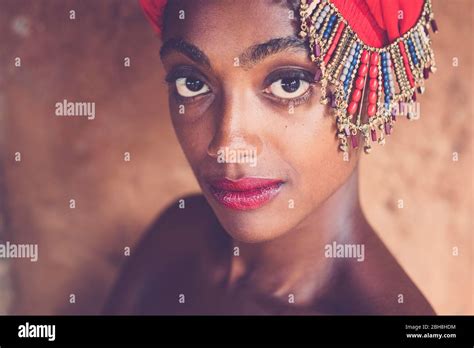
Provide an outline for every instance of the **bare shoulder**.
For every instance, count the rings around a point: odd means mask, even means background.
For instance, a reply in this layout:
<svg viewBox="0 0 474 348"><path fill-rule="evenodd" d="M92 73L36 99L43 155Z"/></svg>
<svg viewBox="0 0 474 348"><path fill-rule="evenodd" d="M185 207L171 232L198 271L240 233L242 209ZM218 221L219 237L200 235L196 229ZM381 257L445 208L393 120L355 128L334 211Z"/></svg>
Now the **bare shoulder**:
<svg viewBox="0 0 474 348"><path fill-rule="evenodd" d="M373 231L373 236L364 240L365 250L365 260L358 265L352 264L351 271L354 279L358 279L359 286L365 295L364 298L368 305L372 314L393 315L435 315L433 308L415 283L378 236Z"/></svg>
<svg viewBox="0 0 474 348"><path fill-rule="evenodd" d="M137 305L146 292L156 275L170 270L170 265L184 262L191 265L209 251L210 242L216 243L216 235L220 235L224 240L225 236L215 232L220 226L210 206L202 195L193 195L178 199L160 214L147 230L138 244L132 249L131 254L120 272L118 279L110 295L104 310L105 314L137 314Z"/></svg>

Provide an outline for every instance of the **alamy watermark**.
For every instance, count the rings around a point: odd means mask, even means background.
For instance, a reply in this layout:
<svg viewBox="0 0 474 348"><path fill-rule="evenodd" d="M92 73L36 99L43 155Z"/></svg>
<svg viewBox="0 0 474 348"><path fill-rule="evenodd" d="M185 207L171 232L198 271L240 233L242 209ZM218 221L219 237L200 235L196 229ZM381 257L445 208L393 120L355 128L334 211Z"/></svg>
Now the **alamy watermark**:
<svg viewBox="0 0 474 348"><path fill-rule="evenodd" d="M330 258L355 258L359 262L365 261L365 248L364 244L348 244L338 243L334 241L332 244L327 244L325 247L325 257Z"/></svg>
<svg viewBox="0 0 474 348"><path fill-rule="evenodd" d="M76 116L87 117L88 120L92 120L95 119L95 102L69 102L65 99L61 102L57 102L55 105L55 116Z"/></svg>
<svg viewBox="0 0 474 348"><path fill-rule="evenodd" d="M7 241L4 243L0 243L0 258L9 258L7 259L16 258L23 258L30 259L31 262L36 262L38 259L38 244L14 244Z"/></svg>
<svg viewBox="0 0 474 348"><path fill-rule="evenodd" d="M243 148L237 149L226 147L221 147L217 152L217 163L248 163L251 167L255 167L257 164L257 152L256 148Z"/></svg>
<svg viewBox="0 0 474 348"><path fill-rule="evenodd" d="M55 341L55 336L56 338L55 332L56 332L54 324L43 325L31 324L27 321L25 324L19 325L18 330L18 338L45 338L49 341Z"/></svg>
<svg viewBox="0 0 474 348"><path fill-rule="evenodd" d="M408 103L404 102L399 102L401 103L395 103L391 108L391 114L396 117L405 116L412 120L416 120L420 118L421 114L421 104L418 102L412 102Z"/></svg>

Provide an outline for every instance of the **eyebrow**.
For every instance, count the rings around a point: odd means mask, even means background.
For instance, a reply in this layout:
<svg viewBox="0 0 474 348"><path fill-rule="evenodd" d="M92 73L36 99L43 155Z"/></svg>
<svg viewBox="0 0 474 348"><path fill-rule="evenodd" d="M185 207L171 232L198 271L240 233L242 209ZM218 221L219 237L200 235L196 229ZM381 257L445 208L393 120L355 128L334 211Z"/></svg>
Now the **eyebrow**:
<svg viewBox="0 0 474 348"><path fill-rule="evenodd" d="M254 45L247 48L238 56L239 61L239 65L245 69L249 69L268 57L275 54L285 51L294 50L306 50L306 40L291 36L288 37L276 38L270 40L266 42ZM207 68L211 68L210 60L204 52L196 46L182 39L172 38L166 41L162 46L160 50L160 56L162 59L167 55L174 51L181 53L196 63Z"/></svg>
<svg viewBox="0 0 474 348"><path fill-rule="evenodd" d="M160 55L161 59L162 59L173 51L176 51L183 54L196 63L205 67L210 68L211 66L209 59L203 51L202 51L196 46L182 39L172 38L165 42L162 46L160 50Z"/></svg>

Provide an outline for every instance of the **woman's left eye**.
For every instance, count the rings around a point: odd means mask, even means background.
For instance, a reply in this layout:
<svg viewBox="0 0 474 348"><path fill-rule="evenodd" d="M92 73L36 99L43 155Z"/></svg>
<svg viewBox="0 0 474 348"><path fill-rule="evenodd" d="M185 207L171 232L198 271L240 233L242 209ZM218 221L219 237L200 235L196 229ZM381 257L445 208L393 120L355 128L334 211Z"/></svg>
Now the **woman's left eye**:
<svg viewBox="0 0 474 348"><path fill-rule="evenodd" d="M292 99L297 98L301 96L307 92L310 87L310 83L301 79L297 78L282 78L272 83L268 88L269 92L278 97L284 99Z"/></svg>

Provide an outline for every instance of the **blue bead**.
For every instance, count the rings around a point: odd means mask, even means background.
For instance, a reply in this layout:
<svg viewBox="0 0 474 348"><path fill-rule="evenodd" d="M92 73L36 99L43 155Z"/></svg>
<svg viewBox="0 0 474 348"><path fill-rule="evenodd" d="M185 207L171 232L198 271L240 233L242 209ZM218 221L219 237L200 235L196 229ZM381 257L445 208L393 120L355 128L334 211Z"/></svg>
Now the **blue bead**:
<svg viewBox="0 0 474 348"><path fill-rule="evenodd" d="M386 67L387 65L387 61L388 60L384 59L382 61L382 67Z"/></svg>
<svg viewBox="0 0 474 348"><path fill-rule="evenodd" d="M387 73L387 67L385 66L386 67L382 67L382 72L385 76Z"/></svg>

